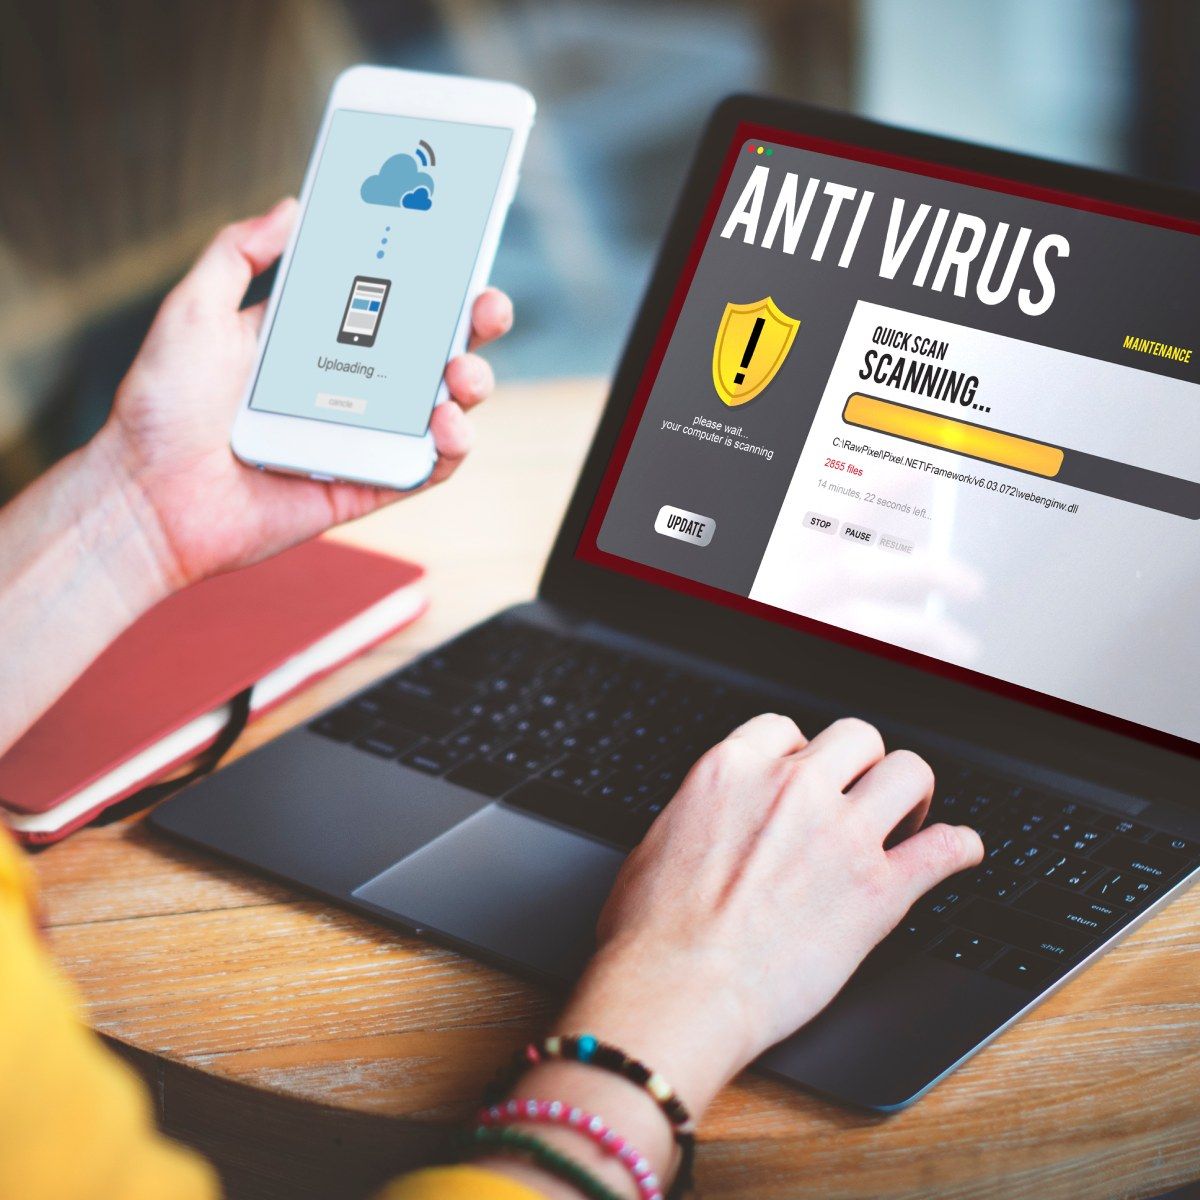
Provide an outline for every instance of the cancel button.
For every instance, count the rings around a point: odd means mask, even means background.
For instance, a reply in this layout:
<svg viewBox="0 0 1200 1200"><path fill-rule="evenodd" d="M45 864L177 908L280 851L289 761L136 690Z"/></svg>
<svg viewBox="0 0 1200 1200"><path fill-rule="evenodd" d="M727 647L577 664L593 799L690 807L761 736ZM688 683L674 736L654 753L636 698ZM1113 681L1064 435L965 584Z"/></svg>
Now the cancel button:
<svg viewBox="0 0 1200 1200"><path fill-rule="evenodd" d="M665 505L659 510L654 526L656 532L675 539L688 542L703 547L711 542L715 529L715 520L710 518L671 506Z"/></svg>

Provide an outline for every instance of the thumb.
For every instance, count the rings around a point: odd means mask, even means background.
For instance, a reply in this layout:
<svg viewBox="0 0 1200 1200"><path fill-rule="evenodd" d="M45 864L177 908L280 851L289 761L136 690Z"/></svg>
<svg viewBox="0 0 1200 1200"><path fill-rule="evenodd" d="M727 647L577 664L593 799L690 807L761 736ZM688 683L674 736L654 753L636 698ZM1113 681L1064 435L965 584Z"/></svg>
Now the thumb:
<svg viewBox="0 0 1200 1200"><path fill-rule="evenodd" d="M265 214L225 226L212 240L176 289L176 296L190 305L236 310L253 278L267 268L281 255L296 220L298 205L291 197L283 199Z"/></svg>
<svg viewBox="0 0 1200 1200"><path fill-rule="evenodd" d="M952 875L976 865L983 859L984 847L978 834L968 826L930 825L887 851L887 856L901 877L900 892L907 908L928 891Z"/></svg>

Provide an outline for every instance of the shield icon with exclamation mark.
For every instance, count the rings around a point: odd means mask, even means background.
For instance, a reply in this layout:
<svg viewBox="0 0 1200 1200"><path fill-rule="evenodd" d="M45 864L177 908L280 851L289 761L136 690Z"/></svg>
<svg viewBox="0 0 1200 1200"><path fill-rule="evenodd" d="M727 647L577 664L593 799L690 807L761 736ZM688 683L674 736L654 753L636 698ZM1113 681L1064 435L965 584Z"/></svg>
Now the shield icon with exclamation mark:
<svg viewBox="0 0 1200 1200"><path fill-rule="evenodd" d="M769 296L750 304L727 303L716 333L712 367L714 387L725 406L735 407L753 400L767 387L783 364L793 344L801 320L785 315Z"/></svg>

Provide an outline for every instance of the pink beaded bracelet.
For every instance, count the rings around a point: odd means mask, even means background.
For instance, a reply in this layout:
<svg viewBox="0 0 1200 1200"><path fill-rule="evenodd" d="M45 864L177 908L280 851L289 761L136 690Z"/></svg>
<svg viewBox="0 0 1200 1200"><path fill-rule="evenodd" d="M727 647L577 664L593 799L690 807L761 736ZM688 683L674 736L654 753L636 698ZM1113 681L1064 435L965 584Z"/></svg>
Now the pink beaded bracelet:
<svg viewBox="0 0 1200 1200"><path fill-rule="evenodd" d="M580 1132L607 1154L619 1160L631 1174L643 1200L663 1200L663 1194L650 1163L598 1116L561 1102L532 1099L512 1099L504 1103L479 1110L479 1123L487 1128L522 1123L559 1125Z"/></svg>

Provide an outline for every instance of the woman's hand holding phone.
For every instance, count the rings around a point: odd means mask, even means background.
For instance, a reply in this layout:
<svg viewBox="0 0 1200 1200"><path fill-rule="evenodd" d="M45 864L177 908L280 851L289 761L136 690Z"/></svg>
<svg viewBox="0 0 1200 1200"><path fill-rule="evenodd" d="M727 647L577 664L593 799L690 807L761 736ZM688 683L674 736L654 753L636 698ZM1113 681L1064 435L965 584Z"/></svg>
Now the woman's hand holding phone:
<svg viewBox="0 0 1200 1200"><path fill-rule="evenodd" d="M263 559L339 523L354 519L401 497L396 491L347 483L327 483L258 471L239 462L229 450L229 429L253 362L265 305L239 308L249 282L280 256L297 217L297 202L288 198L263 215L228 226L219 233L162 306L141 349L119 389L111 418L96 440L106 464L140 494L140 528L170 590ZM489 396L494 382L488 362L470 351L451 360L444 373L451 400L435 408L430 426L439 458L426 488L449 477L470 448L472 435L466 412ZM472 307L472 349L501 337L512 326L512 305L504 293L488 288Z"/></svg>

